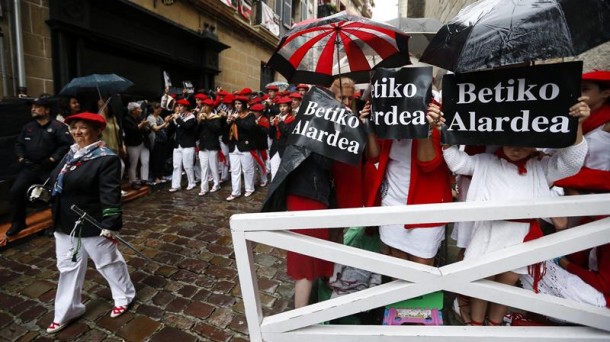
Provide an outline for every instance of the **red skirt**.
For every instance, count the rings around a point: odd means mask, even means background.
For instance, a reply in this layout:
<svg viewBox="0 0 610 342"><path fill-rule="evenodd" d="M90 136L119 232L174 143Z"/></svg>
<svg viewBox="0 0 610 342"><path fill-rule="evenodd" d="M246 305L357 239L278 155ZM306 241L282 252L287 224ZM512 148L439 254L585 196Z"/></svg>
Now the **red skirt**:
<svg viewBox="0 0 610 342"><path fill-rule="evenodd" d="M287 274L294 280L300 280L305 278L311 280L322 277L331 277L334 265L332 262L293 252L287 250ZM328 209L323 203L307 198L295 195L288 195L287 200L287 210L292 211L313 210ZM330 240L330 233L327 227L322 229L303 229L293 230L293 232L309 236L326 240Z"/></svg>

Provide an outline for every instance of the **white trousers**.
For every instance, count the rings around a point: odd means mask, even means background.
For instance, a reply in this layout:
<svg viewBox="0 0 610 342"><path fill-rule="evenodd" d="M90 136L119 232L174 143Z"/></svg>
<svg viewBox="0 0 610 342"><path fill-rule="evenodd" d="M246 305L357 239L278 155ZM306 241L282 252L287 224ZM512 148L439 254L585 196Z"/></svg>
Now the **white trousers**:
<svg viewBox="0 0 610 342"><path fill-rule="evenodd" d="M179 146L178 148L174 148L173 153L173 163L172 184L172 188L177 189L181 188L182 168L184 168L187 177L188 183L188 187L195 187L194 169L193 171L194 162L195 148L191 147L184 148Z"/></svg>
<svg viewBox="0 0 610 342"><path fill-rule="evenodd" d="M208 178L211 173L213 181L214 187L219 186L220 180L218 165L218 151L214 150L204 150L199 152L199 156L201 172L201 192L207 192L209 188Z"/></svg>
<svg viewBox="0 0 610 342"><path fill-rule="evenodd" d="M249 151L242 152L236 147L234 151L229 154L230 158L231 173L232 193L233 196L241 196L241 174L243 173L244 177L245 189L246 192L254 192L254 180L255 176L254 167L254 159Z"/></svg>
<svg viewBox="0 0 610 342"><path fill-rule="evenodd" d="M279 154L279 153L276 152L272 158L270 159L271 175L271 180L273 180L279 168L279 166L281 162L281 158Z"/></svg>
<svg viewBox="0 0 610 342"><path fill-rule="evenodd" d="M60 274L55 301L55 312L53 322L64 323L83 314L86 306L82 303L81 297L87 266L88 257L92 259L97 270L106 280L110 287L115 306L127 306L135 298L135 289L129 275L127 266L123 257L117 248L117 243L106 238L97 236L93 237L82 238L82 244L77 256L76 262L72 262L71 251L72 245L69 236L55 231L57 266Z"/></svg>
<svg viewBox="0 0 610 342"><path fill-rule="evenodd" d="M140 177L141 181L148 182L149 180L149 172L150 150L142 143L137 146L127 146L127 150L129 161L128 177L130 182L136 182L138 179L136 174L137 170L138 161L140 161L141 166L140 171Z"/></svg>

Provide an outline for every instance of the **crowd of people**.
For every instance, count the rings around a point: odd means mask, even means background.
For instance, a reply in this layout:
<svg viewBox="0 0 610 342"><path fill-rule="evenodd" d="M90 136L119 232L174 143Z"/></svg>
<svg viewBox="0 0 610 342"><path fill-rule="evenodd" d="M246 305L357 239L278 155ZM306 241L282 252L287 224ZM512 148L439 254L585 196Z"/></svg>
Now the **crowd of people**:
<svg viewBox="0 0 610 342"><path fill-rule="evenodd" d="M113 179L122 179L125 168L131 188L171 181L170 192L194 190L199 182L199 197L218 190L230 178L231 192L226 201L248 196L271 183L262 211L303 210L408 205L450 202L455 200L484 201L507 198L524 200L568 194L610 191L610 157L610 72L598 71L583 75L582 98L568 110L579 122L577 138L572 146L555 151L539 151L534 148L503 146L478 149L442 145L440 129L444 123L440 102L431 100L427 114L430 130L428 138L381 140L369 131L365 154L359 166L346 165L303 147L286 144L294 128L299 107L310 86L302 84L292 86L293 91L283 91L271 84L262 93L246 88L234 92L219 89L171 95L167 87L159 101L128 102L124 113L114 113L108 99L99 99L97 113L82 113L76 98L66 99L66 109L54 120L50 114L50 105L43 97L32 102L33 123L27 124L17 142L17 158L23 168L11 190L15 207L12 226L7 235L14 235L24 228L26 192L30 184L43 182L50 177L53 189L58 260L67 258L75 217L67 211L69 203L81 203L72 184L101 181L109 186L100 188L91 210L97 213L105 231L101 235L111 238L120 227L120 184ZM521 282L525 287L602 307L610 307L610 244L494 276L492 280L511 285ZM475 222L470 226L456 225L454 233L465 259L483 257L486 253L536 238L543 234L538 220L523 222L509 221ZM433 265L445 233L445 222L423 225L391 225L378 227L383 253L422 264ZM113 288L115 303L113 317L123 314L133 297L133 286L124 272L124 261L114 246L93 247L100 232L92 233L86 226L80 258L92 257L97 266L107 263L114 265L105 276ZM314 280L332 276L333 263L288 251L287 274L295 280L295 308L308 305ZM472 298L468 304L458 303L463 319L470 325L500 325L507 310L505 306ZM335 98L365 123L371 113L370 103L359 101L354 81L342 76L328 88ZM82 313L79 292L68 295L62 290L57 293L56 306L70 306L69 310L58 311L49 332L54 332ZM65 280L77 288L82 288L84 265L67 271L60 267L60 289ZM545 220L553 229L562 230L596 218L554 218ZM327 229L301 229L295 232L341 243L343 237ZM101 248L110 249L111 260L95 260ZM451 191L456 176L460 194ZM94 160L86 165L96 169L85 172L84 161ZM75 170L84 173L77 178Z"/></svg>

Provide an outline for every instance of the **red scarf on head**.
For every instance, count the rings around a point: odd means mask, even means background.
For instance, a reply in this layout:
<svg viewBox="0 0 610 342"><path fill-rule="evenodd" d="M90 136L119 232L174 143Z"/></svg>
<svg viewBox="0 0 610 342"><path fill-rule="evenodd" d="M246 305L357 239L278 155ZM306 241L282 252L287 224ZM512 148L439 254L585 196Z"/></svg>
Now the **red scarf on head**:
<svg viewBox="0 0 610 342"><path fill-rule="evenodd" d="M610 104L606 103L600 108L589 116L582 124L583 134L586 134L600 126L604 125L605 123L610 122Z"/></svg>
<svg viewBox="0 0 610 342"><path fill-rule="evenodd" d="M503 159L512 164L516 165L518 168L518 172L521 176L527 173L527 170L525 166L527 162L531 157L532 156L528 156L522 159L517 161L513 161L508 158L504 152L502 147L500 147L495 153L495 154L498 158Z"/></svg>

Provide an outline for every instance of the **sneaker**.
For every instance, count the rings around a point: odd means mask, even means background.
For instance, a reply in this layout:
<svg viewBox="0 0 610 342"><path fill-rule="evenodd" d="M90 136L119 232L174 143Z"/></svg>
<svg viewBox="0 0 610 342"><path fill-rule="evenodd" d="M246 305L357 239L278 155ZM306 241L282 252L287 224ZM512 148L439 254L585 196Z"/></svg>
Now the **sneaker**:
<svg viewBox="0 0 610 342"><path fill-rule="evenodd" d="M200 191L198 194L198 196L202 196L206 195L208 191Z"/></svg>
<svg viewBox="0 0 610 342"><path fill-rule="evenodd" d="M186 189L188 191L189 191L195 188L196 184L191 184L193 185L188 185Z"/></svg>
<svg viewBox="0 0 610 342"><path fill-rule="evenodd" d="M260 185L260 187L266 187L267 186L267 182L265 181L266 182L261 182Z"/></svg>
<svg viewBox="0 0 610 342"><path fill-rule="evenodd" d="M232 201L241 196L237 195L239 196L230 195L230 196L226 198L226 201Z"/></svg>
<svg viewBox="0 0 610 342"><path fill-rule="evenodd" d="M137 190L141 189L142 185L138 182L132 182L131 185L130 185L133 190Z"/></svg>
<svg viewBox="0 0 610 342"><path fill-rule="evenodd" d="M26 228L26 225L22 223L13 223L9 229L6 233L6 236L12 236L16 235L22 230Z"/></svg>
<svg viewBox="0 0 610 342"><path fill-rule="evenodd" d="M127 191L121 190L121 197L124 197L128 195L128 192Z"/></svg>
<svg viewBox="0 0 610 342"><path fill-rule="evenodd" d="M110 314L111 319L112 318L115 318L120 316L124 313L125 313L128 307L129 306L117 306L113 308Z"/></svg>
<svg viewBox="0 0 610 342"><path fill-rule="evenodd" d="M247 191L246 193L245 191L244 197L249 197L255 192L253 191Z"/></svg>
<svg viewBox="0 0 610 342"><path fill-rule="evenodd" d="M53 322L47 327L46 331L47 333L52 334L56 333L64 328L68 325L68 323L64 323L62 324L54 322Z"/></svg>
<svg viewBox="0 0 610 342"><path fill-rule="evenodd" d="M176 192L180 190L180 188L171 188L170 187L169 192Z"/></svg>
<svg viewBox="0 0 610 342"><path fill-rule="evenodd" d="M210 191L212 193L219 191L221 189L219 185L215 185L215 187L214 185Z"/></svg>

